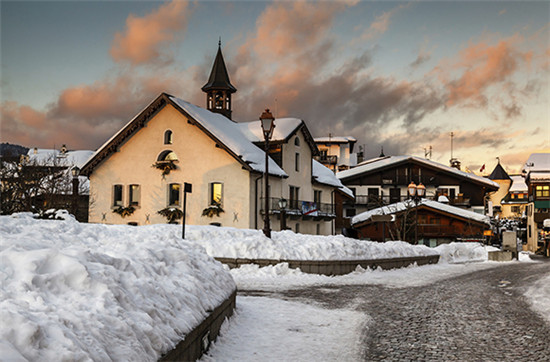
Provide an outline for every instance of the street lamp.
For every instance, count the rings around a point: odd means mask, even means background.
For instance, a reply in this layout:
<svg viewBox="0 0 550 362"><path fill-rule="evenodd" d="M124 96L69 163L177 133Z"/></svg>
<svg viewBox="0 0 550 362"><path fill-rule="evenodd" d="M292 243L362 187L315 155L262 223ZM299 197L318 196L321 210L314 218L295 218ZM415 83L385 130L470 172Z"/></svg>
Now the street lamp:
<svg viewBox="0 0 550 362"><path fill-rule="evenodd" d="M71 168L71 173L73 177L72 182L72 196L73 200L72 205L73 211L73 215L77 218L78 203L79 185L79 178L80 170L81 169L76 166L75 166Z"/></svg>
<svg viewBox="0 0 550 362"><path fill-rule="evenodd" d="M274 120L275 120L268 108L260 116L261 125L264 137L265 143L265 199L264 222L264 227L263 231L266 237L271 237L271 233L269 215L269 191L268 168L268 159L269 141L271 138L275 127Z"/></svg>
<svg viewBox="0 0 550 362"><path fill-rule="evenodd" d="M280 225L280 229L281 231L286 230L286 214L287 200L283 198L282 198L278 201L278 205L280 210L280 219L281 217Z"/></svg>
<svg viewBox="0 0 550 362"><path fill-rule="evenodd" d="M424 197L426 189L424 185L421 183L417 186L414 182L410 181L412 182L408 185L408 191L409 195L413 200L415 204L415 246L418 242L418 205L421 199Z"/></svg>

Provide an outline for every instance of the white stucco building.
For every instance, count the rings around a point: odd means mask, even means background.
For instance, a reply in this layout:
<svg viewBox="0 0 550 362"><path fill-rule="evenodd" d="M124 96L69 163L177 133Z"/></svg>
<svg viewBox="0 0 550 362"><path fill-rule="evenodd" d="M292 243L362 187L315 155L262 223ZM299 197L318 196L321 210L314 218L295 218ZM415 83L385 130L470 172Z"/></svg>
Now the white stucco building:
<svg viewBox="0 0 550 362"><path fill-rule="evenodd" d="M202 89L207 93L207 110L165 93L159 96L101 147L81 170L90 179L90 197L89 222L142 225L167 222L167 218L158 213L163 210L182 210L184 195L183 188L186 183L192 185L192 193L186 193L186 223L198 225L211 224L241 228L263 228L265 155L260 121L238 123L231 120L231 94L237 90L230 84L219 48L209 81ZM303 120L293 118L275 119L275 127L269 150L270 216L272 230L280 230L278 201L283 198L288 200L286 226L297 232L315 234L332 234L334 229L334 191L344 187L330 170L312 159L319 152Z"/></svg>

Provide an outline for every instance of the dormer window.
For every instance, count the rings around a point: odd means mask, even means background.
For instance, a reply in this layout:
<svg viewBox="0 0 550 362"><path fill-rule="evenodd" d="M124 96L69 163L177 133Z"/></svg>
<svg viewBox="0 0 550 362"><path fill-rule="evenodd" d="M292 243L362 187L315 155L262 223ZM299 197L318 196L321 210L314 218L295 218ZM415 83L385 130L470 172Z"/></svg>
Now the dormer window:
<svg viewBox="0 0 550 362"><path fill-rule="evenodd" d="M157 161L177 161L178 159L176 153L170 150L165 150L167 151L164 151L158 156Z"/></svg>
<svg viewBox="0 0 550 362"><path fill-rule="evenodd" d="M300 146L300 141L299 137L296 137L294 142L295 146Z"/></svg>
<svg viewBox="0 0 550 362"><path fill-rule="evenodd" d="M172 144L173 142L172 134L173 136L173 134L171 130L166 130L164 134L164 144Z"/></svg>

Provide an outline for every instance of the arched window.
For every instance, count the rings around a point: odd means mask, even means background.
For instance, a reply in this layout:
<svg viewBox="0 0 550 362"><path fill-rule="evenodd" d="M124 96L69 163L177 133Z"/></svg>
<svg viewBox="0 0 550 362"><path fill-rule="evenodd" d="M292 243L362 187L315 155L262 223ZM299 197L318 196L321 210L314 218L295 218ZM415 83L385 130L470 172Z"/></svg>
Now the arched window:
<svg viewBox="0 0 550 362"><path fill-rule="evenodd" d="M296 137L294 142L295 146L300 146L300 141L299 137Z"/></svg>
<svg viewBox="0 0 550 362"><path fill-rule="evenodd" d="M223 93L221 92L217 92L215 95L215 108L218 109L223 109L224 99Z"/></svg>
<svg viewBox="0 0 550 362"><path fill-rule="evenodd" d="M160 153L157 159L157 161L177 161L178 159L176 153L170 150L167 150Z"/></svg>
<svg viewBox="0 0 550 362"><path fill-rule="evenodd" d="M164 134L164 144L172 144L173 141L172 136L172 131L170 130L166 130Z"/></svg>

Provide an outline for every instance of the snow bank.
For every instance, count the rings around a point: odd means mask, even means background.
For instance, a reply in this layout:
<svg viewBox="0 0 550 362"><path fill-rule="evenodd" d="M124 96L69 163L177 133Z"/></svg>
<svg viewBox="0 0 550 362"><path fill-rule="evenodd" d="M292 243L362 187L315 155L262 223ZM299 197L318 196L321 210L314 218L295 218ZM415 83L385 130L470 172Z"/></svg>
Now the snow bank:
<svg viewBox="0 0 550 362"><path fill-rule="evenodd" d="M349 274L338 276L329 276L303 273L298 269L290 269L287 263L281 263L274 266L259 267L258 265L244 265L239 268L231 269L231 273L237 284L239 290L254 290L275 291L305 288L322 285L382 285L389 288L417 287L427 285L464 274L496 267L503 264L498 262L485 262L481 263L453 264L443 263L420 266L412 265L405 268L387 270L377 269L364 269L360 268Z"/></svg>
<svg viewBox="0 0 550 362"><path fill-rule="evenodd" d="M206 317L208 311L222 303L234 291L235 283L224 267L210 258L198 244L182 240L170 229L163 233L156 233L149 227L113 226L77 223L72 217L62 221L32 219L31 214L17 214L10 217L0 217L0 281L0 357L10 359L53 361L58 360L157 360L161 354L169 350Z"/></svg>
<svg viewBox="0 0 550 362"><path fill-rule="evenodd" d="M525 293L525 295L529 301L535 311L545 319L547 323L550 323L550 305L549 301L550 291L550 273L549 273L537 280Z"/></svg>
<svg viewBox="0 0 550 362"><path fill-rule="evenodd" d="M500 249L474 242L464 243L454 243L440 245L434 248L440 255L440 263L451 263L484 262L488 260L488 251L499 251Z"/></svg>
<svg viewBox="0 0 550 362"><path fill-rule="evenodd" d="M291 231L272 232L272 239L266 238L261 230L240 229L224 227L204 226L191 226L186 233L186 238L203 246L209 255L217 257L261 259L292 260L361 260L432 255L437 255L437 251L422 245L414 245L401 241L392 241L384 243L365 241L344 237L343 235L325 236L298 234Z"/></svg>

